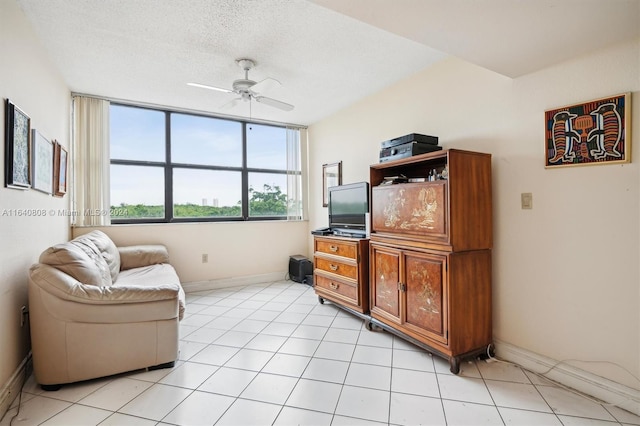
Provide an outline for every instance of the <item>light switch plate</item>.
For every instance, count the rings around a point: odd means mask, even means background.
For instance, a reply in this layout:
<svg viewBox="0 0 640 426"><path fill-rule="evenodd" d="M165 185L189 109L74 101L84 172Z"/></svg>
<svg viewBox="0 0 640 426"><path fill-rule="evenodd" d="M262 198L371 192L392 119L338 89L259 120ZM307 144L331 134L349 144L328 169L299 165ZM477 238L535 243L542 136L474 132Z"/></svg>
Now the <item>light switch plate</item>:
<svg viewBox="0 0 640 426"><path fill-rule="evenodd" d="M521 208L524 209L532 209L532 193L521 193Z"/></svg>

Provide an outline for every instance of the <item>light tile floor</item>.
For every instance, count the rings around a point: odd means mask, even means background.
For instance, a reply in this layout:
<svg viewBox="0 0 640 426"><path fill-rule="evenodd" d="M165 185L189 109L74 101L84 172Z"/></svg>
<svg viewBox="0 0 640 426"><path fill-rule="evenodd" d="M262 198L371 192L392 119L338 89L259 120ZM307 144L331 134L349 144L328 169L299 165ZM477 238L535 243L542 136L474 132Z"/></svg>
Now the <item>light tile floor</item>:
<svg viewBox="0 0 640 426"><path fill-rule="evenodd" d="M57 392L43 392L31 376L25 385L19 414L12 425L393 425L640 425L640 417L614 407L597 403L568 391L510 364L500 362L472 361L463 363L460 376L451 375L447 362L385 332L372 332L363 327L363 321L329 303L321 305L311 287L290 280L187 294L187 313L181 324L181 349L175 368L152 371L141 371L65 386ZM0 424L8 426L17 409L17 399Z"/></svg>

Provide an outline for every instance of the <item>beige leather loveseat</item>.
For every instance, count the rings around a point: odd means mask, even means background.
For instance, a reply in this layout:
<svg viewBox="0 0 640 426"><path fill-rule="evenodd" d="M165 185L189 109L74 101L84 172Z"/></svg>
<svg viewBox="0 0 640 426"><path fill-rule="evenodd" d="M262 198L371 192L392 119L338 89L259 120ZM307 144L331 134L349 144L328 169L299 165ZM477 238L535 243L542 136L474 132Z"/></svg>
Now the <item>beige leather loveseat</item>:
<svg viewBox="0 0 640 426"><path fill-rule="evenodd" d="M28 290L33 364L36 381L46 390L55 390L62 384L85 380L150 367L170 367L178 357L178 328L185 309L185 295L174 268L170 265L166 247L159 245L144 245L117 248L110 238L102 231L93 231L71 241L50 247L41 254L39 262L30 268Z"/></svg>

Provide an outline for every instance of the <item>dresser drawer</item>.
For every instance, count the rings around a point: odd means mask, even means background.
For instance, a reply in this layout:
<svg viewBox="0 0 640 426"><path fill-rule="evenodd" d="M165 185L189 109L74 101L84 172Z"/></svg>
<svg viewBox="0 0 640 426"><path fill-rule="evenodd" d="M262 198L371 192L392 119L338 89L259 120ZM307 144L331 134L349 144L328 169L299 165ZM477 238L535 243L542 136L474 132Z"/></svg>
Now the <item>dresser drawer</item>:
<svg viewBox="0 0 640 426"><path fill-rule="evenodd" d="M345 277L353 279L357 279L357 266L344 263L336 261L332 259L328 259L320 257L316 257L316 268L332 273Z"/></svg>
<svg viewBox="0 0 640 426"><path fill-rule="evenodd" d="M315 241L315 251L323 253L330 254L347 258L357 260L357 250L358 246L347 242L343 242L335 240L325 240L317 238Z"/></svg>
<svg viewBox="0 0 640 426"><path fill-rule="evenodd" d="M357 291L356 284L330 278L323 275L316 274L314 284L317 288L321 288L327 291L341 295L357 303Z"/></svg>

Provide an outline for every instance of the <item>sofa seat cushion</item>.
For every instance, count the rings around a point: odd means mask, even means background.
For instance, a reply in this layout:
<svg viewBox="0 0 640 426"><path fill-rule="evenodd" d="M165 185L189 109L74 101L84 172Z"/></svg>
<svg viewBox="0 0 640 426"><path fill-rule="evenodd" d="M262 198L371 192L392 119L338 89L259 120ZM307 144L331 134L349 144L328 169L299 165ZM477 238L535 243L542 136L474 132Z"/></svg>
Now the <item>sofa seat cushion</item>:
<svg viewBox="0 0 640 426"><path fill-rule="evenodd" d="M83 284L98 286L112 286L112 280L109 268L98 247L89 239L76 239L68 242L55 245L44 251L39 258L39 262L45 264L49 265L67 274Z"/></svg>
<svg viewBox="0 0 640 426"><path fill-rule="evenodd" d="M156 287L160 288L168 286L177 286L179 289L179 318L182 319L185 311L185 295L176 272L174 268L169 264L163 263L123 270L119 274L118 280L114 283L114 287L118 287L123 286L129 288L135 288Z"/></svg>

